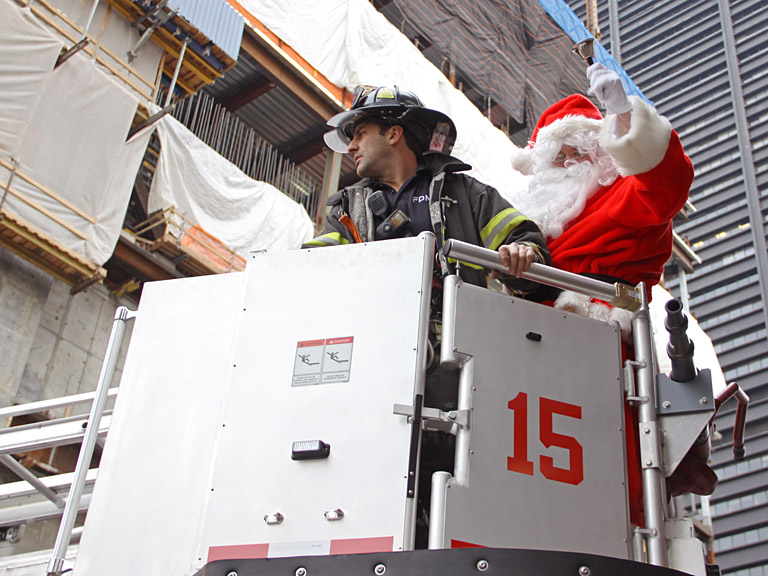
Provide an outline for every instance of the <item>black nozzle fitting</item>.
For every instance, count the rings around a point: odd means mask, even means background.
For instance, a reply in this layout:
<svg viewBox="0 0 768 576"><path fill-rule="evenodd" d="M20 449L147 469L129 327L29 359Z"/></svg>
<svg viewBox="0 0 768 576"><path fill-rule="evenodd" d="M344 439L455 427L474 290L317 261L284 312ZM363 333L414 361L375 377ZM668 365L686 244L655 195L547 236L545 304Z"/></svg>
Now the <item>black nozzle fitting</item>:
<svg viewBox="0 0 768 576"><path fill-rule="evenodd" d="M670 336L667 348L667 354L672 364L671 379L677 382L687 382L694 379L696 375L696 370L693 360L694 345L687 335L688 318L683 314L683 304L677 299L672 299L666 303L665 308L667 315L665 322L665 327Z"/></svg>

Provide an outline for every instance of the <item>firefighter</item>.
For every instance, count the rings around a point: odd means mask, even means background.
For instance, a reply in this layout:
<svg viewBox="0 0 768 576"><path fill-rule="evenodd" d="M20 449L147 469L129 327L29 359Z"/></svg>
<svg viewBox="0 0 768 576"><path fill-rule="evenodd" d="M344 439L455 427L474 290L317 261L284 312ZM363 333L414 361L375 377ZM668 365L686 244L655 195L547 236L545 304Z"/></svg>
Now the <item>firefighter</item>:
<svg viewBox="0 0 768 576"><path fill-rule="evenodd" d="M500 276L501 282L517 292L530 292L538 286L519 277L534 262L549 263L549 255L538 227L501 197L497 190L461 173L472 167L449 155L456 138L456 126L446 114L426 108L415 94L397 87L359 88L351 108L331 118L328 124L335 129L325 134L325 141L332 150L351 154L355 162L357 175L364 179L331 196L327 203L331 208L321 235L307 243L304 247L323 246L372 241L414 235L424 231L435 232L438 244L439 271L443 276L456 271L456 263L445 260L440 249L447 238L454 238L498 251L509 273ZM485 269L462 264L461 276L464 281L479 286L487 286Z"/></svg>
<svg viewBox="0 0 768 576"><path fill-rule="evenodd" d="M439 366L440 298L439 279L457 271L458 263L446 260L441 249L446 239L453 238L498 251L502 264L508 268L508 274L493 273L507 288L519 293L532 293L539 285L519 277L534 262L549 264L550 260L543 236L536 224L505 201L496 189L463 174L470 166L449 155L456 139L456 128L451 119L443 113L426 108L414 93L396 87L385 87L359 89L350 109L331 118L328 123L333 129L324 136L330 149L352 155L361 180L330 197L327 204L331 207L322 234L303 246L314 247L383 240L414 235L427 231L434 232L437 241L436 288L433 292L429 340L435 351L426 379L424 405L448 411L457 408L458 372ZM423 435L418 487L419 505L416 534L416 547L425 549L432 474L436 471L453 471L455 435L427 430ZM459 273L464 282L483 287L487 285L486 271L480 267L462 263Z"/></svg>

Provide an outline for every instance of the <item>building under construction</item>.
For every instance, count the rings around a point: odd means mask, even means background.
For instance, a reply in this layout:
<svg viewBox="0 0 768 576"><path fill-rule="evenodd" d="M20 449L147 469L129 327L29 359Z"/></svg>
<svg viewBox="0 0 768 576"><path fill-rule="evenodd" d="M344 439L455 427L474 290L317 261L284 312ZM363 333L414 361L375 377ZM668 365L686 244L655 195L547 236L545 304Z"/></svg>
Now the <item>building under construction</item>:
<svg viewBox="0 0 768 576"><path fill-rule="evenodd" d="M692 517L712 562L727 572L759 575L768 561L762 542L762 419L760 415L765 366L766 255L760 192L761 64L765 62L764 8L757 2L720 2L707 9L686 1L660 8L641 2L617 9L612 2L494 1L478 6L466 2L389 0L300 3L253 0L0 0L0 242L0 330L0 399L9 432L3 445L6 511L0 511L0 555L31 553L53 546L63 506L54 499L21 511L29 494L18 487L19 464L57 493L66 494L66 474L73 472L117 308L137 308L145 283L245 271L250 253L294 251L321 229L327 196L357 180L352 160L325 147L326 120L350 106L356 84L402 84L454 119L460 133L454 153L473 166L472 174L502 190L526 183L509 165L510 149L526 145L540 112L564 95L587 92L584 62L570 49L576 42L595 36L597 57L621 73L628 92L648 98L672 121L697 169L691 201L675 221L678 232L665 283L712 337L728 383L737 379L757 404L750 417L750 459L737 465L729 462L736 402L716 420L723 440L713 453L722 485L711 501L697 498L677 503ZM117 354L105 429L128 349L127 336ZM88 477L77 523L83 522L94 480ZM689 45L705 31L698 58ZM97 467L103 442L96 444L92 466ZM169 341L166 358L181 353ZM68 439L44 444L62 431Z"/></svg>

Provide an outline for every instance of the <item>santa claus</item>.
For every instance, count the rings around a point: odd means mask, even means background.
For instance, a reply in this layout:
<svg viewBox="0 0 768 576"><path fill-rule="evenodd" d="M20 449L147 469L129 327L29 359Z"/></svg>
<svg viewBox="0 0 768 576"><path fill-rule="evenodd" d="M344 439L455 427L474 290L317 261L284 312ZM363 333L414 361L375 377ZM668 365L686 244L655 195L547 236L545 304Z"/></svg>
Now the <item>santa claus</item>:
<svg viewBox="0 0 768 576"><path fill-rule="evenodd" d="M511 162L516 170L532 176L528 188L513 199L514 206L539 224L545 236L554 267L609 282L621 282L634 286L644 281L650 296L652 286L659 282L665 265L672 252L672 220L685 204L694 175L692 165L670 123L640 97L627 97L618 74L596 62L587 69L590 91L605 108L606 117L584 96L572 95L549 107L539 119L527 148L517 150ZM538 300L552 303L558 308L605 321L617 321L626 340L631 338L631 313L584 295L541 287ZM706 458L692 457L668 481L668 493L673 495L691 491L703 494L711 493L716 482L715 474L706 466ZM639 452L634 426L627 426L630 514L634 524L642 524L642 491L640 479ZM626 419L635 421L631 410L627 407Z"/></svg>
<svg viewBox="0 0 768 576"><path fill-rule="evenodd" d="M538 223L546 236L554 267L610 282L623 282L634 286L643 281L649 291L658 282L672 250L672 220L685 204L693 177L693 168L668 120L640 97L627 97L618 74L597 62L587 69L590 91L606 109L605 119L590 100L581 95L571 95L548 108L539 119L527 148L517 150L511 161L515 169L532 177L527 188L514 199L515 207ZM603 320L617 320L628 331L629 315L583 296L567 291L552 295L556 307Z"/></svg>

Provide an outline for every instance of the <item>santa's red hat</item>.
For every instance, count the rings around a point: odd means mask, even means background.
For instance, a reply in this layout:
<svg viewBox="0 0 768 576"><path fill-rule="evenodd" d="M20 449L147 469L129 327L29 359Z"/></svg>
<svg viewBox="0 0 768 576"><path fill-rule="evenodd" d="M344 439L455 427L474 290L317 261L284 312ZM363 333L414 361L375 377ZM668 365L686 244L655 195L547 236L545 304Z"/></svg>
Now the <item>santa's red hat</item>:
<svg viewBox="0 0 768 576"><path fill-rule="evenodd" d="M543 112L532 134L529 144L526 148L516 149L512 157L512 165L514 169L529 176L533 173L533 148L537 142L549 141L553 140L561 142L568 136L579 130L599 130L602 123L603 117L595 105L587 98L579 94L573 94L559 101L548 108Z"/></svg>

